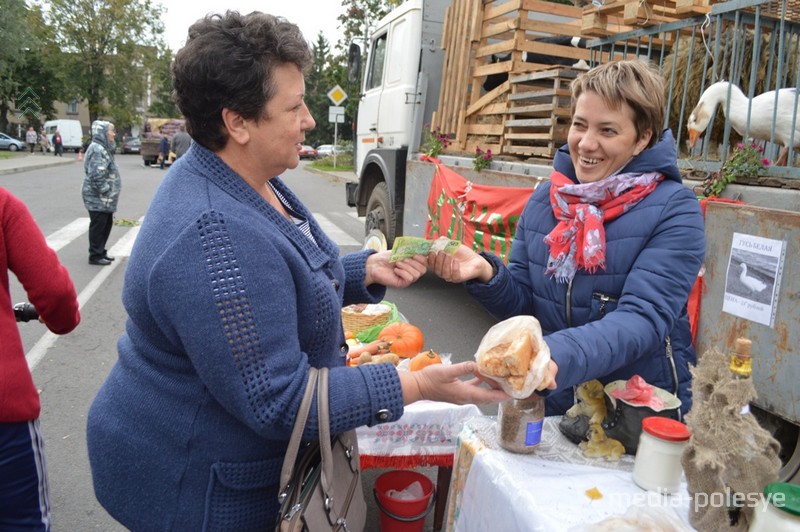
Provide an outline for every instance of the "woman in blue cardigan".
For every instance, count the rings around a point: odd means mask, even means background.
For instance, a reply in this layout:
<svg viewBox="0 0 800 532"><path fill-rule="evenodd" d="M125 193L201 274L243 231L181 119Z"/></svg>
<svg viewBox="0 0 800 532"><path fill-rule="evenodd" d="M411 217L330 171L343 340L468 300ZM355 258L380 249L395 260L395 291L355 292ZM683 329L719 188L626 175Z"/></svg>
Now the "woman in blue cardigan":
<svg viewBox="0 0 800 532"><path fill-rule="evenodd" d="M664 129L663 80L644 63L637 60L607 63L581 75L572 83L572 117L567 144L557 152L550 181L537 187L525 207L518 224L507 267L491 253L476 253L463 245L453 257L441 253L430 255L428 265L438 276L453 282L466 282L468 292L499 320L517 315L533 315L540 321L551 355L549 393L545 402L547 415L563 414L574 402L572 386L597 378L604 383L638 374L649 383L677 394L684 414L691 406L689 365L696 362L687 311L687 299L703 260L705 250L704 223L695 195L683 185L676 163L675 142L670 131Z"/></svg>
<svg viewBox="0 0 800 532"><path fill-rule="evenodd" d="M342 304L381 301L387 286L402 288L417 280L427 270L424 256L391 265L388 252L359 251L342 257L308 210L277 175L299 164L298 151L315 123L304 102L303 71L312 59L306 42L296 25L269 15L228 13L202 18L190 28L186 46L177 53L172 68L176 99L193 140L190 150L173 165L155 195L138 235L126 272L122 298L129 318L118 344L119 358L94 401L88 416L88 448L96 497L112 516L131 530L264 530L273 528L278 514L278 476L311 366L330 368L331 433L398 419L407 403L423 398L456 402L495 402L508 398L502 391L480 386L474 362L399 373L391 363L344 368L347 349L341 323ZM318 440L315 407L304 438Z"/></svg>

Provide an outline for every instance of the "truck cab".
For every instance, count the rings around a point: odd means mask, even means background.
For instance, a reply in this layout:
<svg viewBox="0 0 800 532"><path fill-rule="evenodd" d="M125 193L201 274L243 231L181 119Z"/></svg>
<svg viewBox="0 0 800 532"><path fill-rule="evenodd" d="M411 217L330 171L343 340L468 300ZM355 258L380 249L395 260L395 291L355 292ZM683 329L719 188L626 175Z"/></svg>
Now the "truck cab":
<svg viewBox="0 0 800 532"><path fill-rule="evenodd" d="M403 230L403 212L405 197L406 160L419 146L424 124L429 123L433 112L437 107L442 70L443 52L441 44L445 11L449 2L441 0L409 0L379 21L368 43L368 53L357 117L355 160L355 170L360 180L347 188L347 204L356 207L360 216L366 216L365 234L380 232L391 247L396 234L409 234ZM351 55L351 61L360 61L359 54Z"/></svg>

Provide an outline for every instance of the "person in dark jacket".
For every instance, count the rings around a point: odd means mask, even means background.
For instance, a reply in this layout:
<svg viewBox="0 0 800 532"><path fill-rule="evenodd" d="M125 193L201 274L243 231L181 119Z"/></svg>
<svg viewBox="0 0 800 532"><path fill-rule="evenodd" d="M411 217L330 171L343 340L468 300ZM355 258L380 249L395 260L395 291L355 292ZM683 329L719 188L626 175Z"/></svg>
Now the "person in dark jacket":
<svg viewBox="0 0 800 532"><path fill-rule="evenodd" d="M61 134L57 128L52 136L52 144L54 148L54 156L63 156L63 140Z"/></svg>
<svg viewBox="0 0 800 532"><path fill-rule="evenodd" d="M159 158L160 169L163 170L169 158L170 152L170 142L166 134L166 130L162 126L160 133L161 137L159 143Z"/></svg>
<svg viewBox="0 0 800 532"><path fill-rule="evenodd" d="M114 125L108 121L95 120L91 128L92 136L84 160L85 176L82 187L82 195L85 207L89 213L90 221L88 236L89 240L89 264L107 266L115 259L109 255L106 246L113 224L113 215L116 211L121 187L121 179L114 155L116 148L116 134Z"/></svg>
<svg viewBox="0 0 800 532"><path fill-rule="evenodd" d="M245 15L230 11L223 15L210 15L191 26L185 47L178 51L172 64L175 98L193 140L188 152L173 164L151 202L126 269L122 298L129 319L118 343L119 358L93 402L87 418L87 442L95 495L108 512L130 530L272 530L277 520L280 469L311 367L330 367L330 432L334 433L398 419L408 403L421 399L487 403L507 399L506 393L480 385L475 362L431 366L416 372L399 371L390 363L345 367L346 346L341 316L342 304L381 302L388 286L403 289L427 271L425 256L390 264L388 251L363 250L344 255L279 175L299 165L299 149L315 123L306 105L303 72L313 57L298 27L281 18L255 12ZM316 420L310 423L303 440L320 438ZM318 420L315 400L308 419Z"/></svg>
<svg viewBox="0 0 800 532"><path fill-rule="evenodd" d="M429 255L428 267L445 280L466 283L467 291L500 321L515 315L532 315L540 321L551 356L549 390L546 401L546 415L564 414L574 401L572 387L593 378L605 383L639 374L649 383L678 395L684 414L691 407L689 366L696 363L687 310L687 300L705 255L705 234L701 211L693 192L683 185L676 163L675 141L670 131L664 129L664 103L662 78L641 60L610 62L581 75L572 83L572 118L567 144L557 152L550 181L536 188L523 211L517 227L507 267L496 255L477 253L462 245L453 257L440 253Z"/></svg>

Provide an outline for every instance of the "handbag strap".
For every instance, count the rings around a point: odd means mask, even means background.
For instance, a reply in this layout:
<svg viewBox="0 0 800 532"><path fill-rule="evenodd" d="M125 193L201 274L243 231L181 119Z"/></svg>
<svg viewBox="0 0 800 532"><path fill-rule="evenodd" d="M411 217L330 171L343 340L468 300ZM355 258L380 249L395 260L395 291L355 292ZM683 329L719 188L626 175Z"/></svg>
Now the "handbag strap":
<svg viewBox="0 0 800 532"><path fill-rule="evenodd" d="M289 492L289 485L292 473L299 450L303 433L313 399L314 391L317 386L318 376L319 371L315 367L310 367L307 385L299 408L281 469L280 480L281 491L279 495L279 501L282 502ZM327 392L325 403L327 407ZM327 377L327 368L325 368L325 373Z"/></svg>
<svg viewBox="0 0 800 532"><path fill-rule="evenodd" d="M333 477L333 465L332 442L330 435L329 402L329 372L327 367L319 369L318 390L317 396L318 408L318 417L322 471L321 472L321 485L326 496L330 495L330 487Z"/></svg>

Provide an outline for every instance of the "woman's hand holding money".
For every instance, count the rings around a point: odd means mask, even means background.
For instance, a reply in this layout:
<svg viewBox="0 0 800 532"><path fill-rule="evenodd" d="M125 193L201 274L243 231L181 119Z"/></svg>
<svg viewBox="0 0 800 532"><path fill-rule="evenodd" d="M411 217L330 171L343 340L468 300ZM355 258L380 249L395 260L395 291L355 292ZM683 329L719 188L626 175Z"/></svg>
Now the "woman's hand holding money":
<svg viewBox="0 0 800 532"><path fill-rule="evenodd" d="M427 271L426 256L416 256L395 262L389 262L390 254L389 250L372 254L367 258L365 282L366 286L377 283L394 288L403 288L407 287L419 279Z"/></svg>
<svg viewBox="0 0 800 532"><path fill-rule="evenodd" d="M459 283L475 279L484 283L489 282L495 273L491 264L484 258L465 245L461 244L453 255L442 252L431 252L428 256L427 265L436 275L449 282Z"/></svg>

